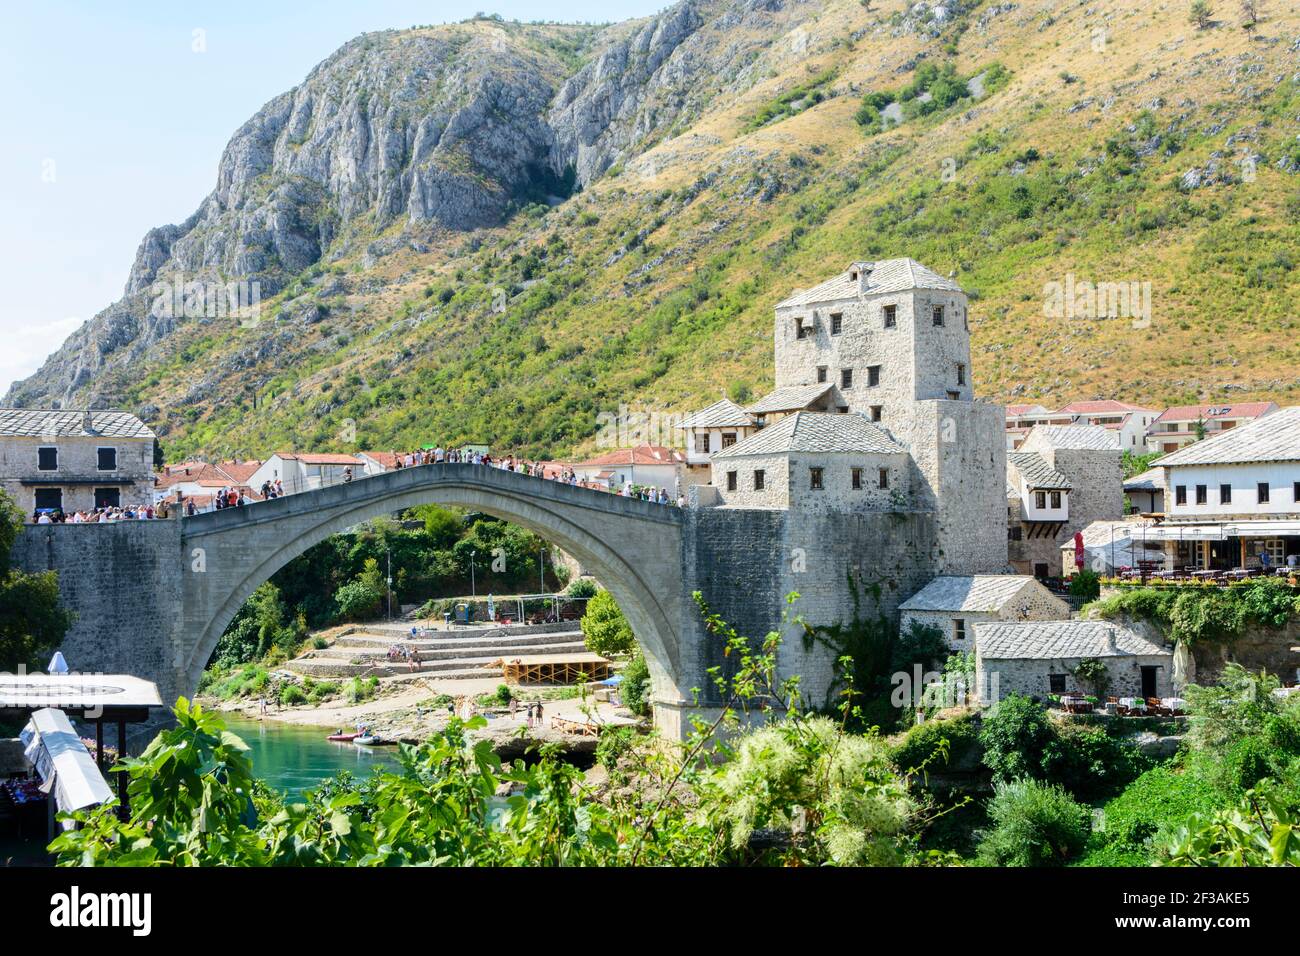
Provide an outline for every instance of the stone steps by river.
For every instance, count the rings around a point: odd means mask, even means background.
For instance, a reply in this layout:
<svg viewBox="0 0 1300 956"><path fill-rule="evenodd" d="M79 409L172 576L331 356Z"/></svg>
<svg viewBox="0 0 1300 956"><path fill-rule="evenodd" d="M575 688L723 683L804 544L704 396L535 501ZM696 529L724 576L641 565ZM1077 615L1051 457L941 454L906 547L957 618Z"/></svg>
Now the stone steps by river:
<svg viewBox="0 0 1300 956"><path fill-rule="evenodd" d="M493 663L504 658L541 655L583 653L586 649L581 632L570 625L564 629L549 629L539 633L535 627L500 627L428 632L417 638L395 626L370 626L341 635L330 647L311 650L286 665L293 672L320 678L335 678L357 676L413 676L421 674L441 680L494 678L502 675L501 666ZM388 649L396 643L419 649L421 663L418 671L413 671L405 661L389 662Z"/></svg>

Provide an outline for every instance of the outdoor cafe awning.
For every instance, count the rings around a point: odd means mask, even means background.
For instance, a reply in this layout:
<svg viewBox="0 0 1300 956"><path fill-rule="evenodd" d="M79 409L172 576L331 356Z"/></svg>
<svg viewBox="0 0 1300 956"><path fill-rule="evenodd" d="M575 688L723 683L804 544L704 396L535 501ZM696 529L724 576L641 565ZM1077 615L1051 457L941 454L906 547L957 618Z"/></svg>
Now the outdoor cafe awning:
<svg viewBox="0 0 1300 956"><path fill-rule="evenodd" d="M59 808L69 812L109 802L114 794L64 712L53 708L46 708L33 713L30 721L20 734L27 758L35 767L45 785L43 789L52 794Z"/></svg>
<svg viewBox="0 0 1300 956"><path fill-rule="evenodd" d="M162 706L156 684L130 675L112 674L32 674L0 674L0 712L29 714L47 708L58 708L82 719L116 721L134 723L148 720L150 710Z"/></svg>

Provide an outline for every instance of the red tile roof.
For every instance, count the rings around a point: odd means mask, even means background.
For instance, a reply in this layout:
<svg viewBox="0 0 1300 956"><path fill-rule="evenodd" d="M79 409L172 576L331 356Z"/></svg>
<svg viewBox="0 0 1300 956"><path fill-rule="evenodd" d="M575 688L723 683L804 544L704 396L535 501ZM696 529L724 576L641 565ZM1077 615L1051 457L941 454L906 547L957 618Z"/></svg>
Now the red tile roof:
<svg viewBox="0 0 1300 956"><path fill-rule="evenodd" d="M1058 412L1078 414L1097 414L1116 413L1149 410L1140 406L1114 400L1086 400L1073 402L1059 408Z"/></svg>
<svg viewBox="0 0 1300 956"><path fill-rule="evenodd" d="M661 446L642 445L634 448L618 449L581 462L578 466L585 468L610 465L664 465L685 464L685 458L681 451Z"/></svg>
<svg viewBox="0 0 1300 956"><path fill-rule="evenodd" d="M284 460L294 460L313 465L350 465L355 466L360 463L356 456L343 454L303 454L283 452L276 452L277 456Z"/></svg>
<svg viewBox="0 0 1300 956"><path fill-rule="evenodd" d="M1214 404L1203 405L1176 406L1165 410L1155 421L1159 423L1178 422L1194 422L1199 418L1204 420L1221 419L1254 418L1277 409L1276 402L1223 402Z"/></svg>

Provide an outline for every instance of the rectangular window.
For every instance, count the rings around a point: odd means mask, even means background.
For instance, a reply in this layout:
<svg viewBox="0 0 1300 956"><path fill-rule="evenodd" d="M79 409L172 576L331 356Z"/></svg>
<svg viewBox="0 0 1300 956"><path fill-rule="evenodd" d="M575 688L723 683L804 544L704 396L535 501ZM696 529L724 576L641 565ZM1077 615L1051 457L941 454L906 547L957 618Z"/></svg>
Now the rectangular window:
<svg viewBox="0 0 1300 956"><path fill-rule="evenodd" d="M94 492L95 508L116 508L120 507L120 489L115 487L109 488L96 488Z"/></svg>
<svg viewBox="0 0 1300 956"><path fill-rule="evenodd" d="M1257 502L1260 504L1266 504L1270 502L1270 486L1268 482L1259 482L1257 486Z"/></svg>
<svg viewBox="0 0 1300 956"><path fill-rule="evenodd" d="M1221 484L1219 489L1220 501L1221 504L1229 504L1232 500L1232 488L1231 484Z"/></svg>
<svg viewBox="0 0 1300 956"><path fill-rule="evenodd" d="M823 383L827 381L828 370L826 366L817 366L817 383Z"/></svg>
<svg viewBox="0 0 1300 956"><path fill-rule="evenodd" d="M1178 485L1175 489L1175 502L1179 505L1185 505L1187 502L1187 490L1185 485Z"/></svg>
<svg viewBox="0 0 1300 956"><path fill-rule="evenodd" d="M34 493L34 502L36 511L62 511L62 490L57 488L37 488Z"/></svg>
<svg viewBox="0 0 1300 956"><path fill-rule="evenodd" d="M755 491L761 491L765 489L765 474L764 470L755 470L753 474L753 485Z"/></svg>
<svg viewBox="0 0 1300 956"><path fill-rule="evenodd" d="M805 338L807 334L807 330L803 324L802 317L795 317L795 335L796 339L801 340Z"/></svg>
<svg viewBox="0 0 1300 956"><path fill-rule="evenodd" d="M966 635L966 623L964 619L958 618L954 620L954 640L961 641L965 639Z"/></svg>
<svg viewBox="0 0 1300 956"><path fill-rule="evenodd" d="M97 450L97 467L99 471L113 471L117 469L117 452L116 448L108 447L99 447Z"/></svg>
<svg viewBox="0 0 1300 956"><path fill-rule="evenodd" d="M1036 508L1042 510L1046 508L1047 504L1047 499L1046 492L1039 491L1035 493L1035 502Z"/></svg>
<svg viewBox="0 0 1300 956"><path fill-rule="evenodd" d="M842 313L832 313L830 316L831 327L829 332L833 335L837 335L841 333L842 329Z"/></svg>
<svg viewBox="0 0 1300 956"><path fill-rule="evenodd" d="M1300 481L1293 482L1293 501L1300 503Z"/></svg>
<svg viewBox="0 0 1300 956"><path fill-rule="evenodd" d="M695 434L695 449L697 453L706 454L710 452L710 432L705 432Z"/></svg>
<svg viewBox="0 0 1300 956"><path fill-rule="evenodd" d="M1058 510L1061 506L1061 494L1058 490L1051 492L1051 507Z"/></svg>
<svg viewBox="0 0 1300 956"><path fill-rule="evenodd" d="M892 328L896 327L897 321L897 305L885 305L883 308L883 328Z"/></svg>
<svg viewBox="0 0 1300 956"><path fill-rule="evenodd" d="M38 470L43 471L54 471L58 469L58 450L54 447L40 447L38 450Z"/></svg>
<svg viewBox="0 0 1300 956"><path fill-rule="evenodd" d="M1066 674L1049 674L1049 692L1057 694L1064 693L1066 689Z"/></svg>
<svg viewBox="0 0 1300 956"><path fill-rule="evenodd" d="M733 491L737 490L737 471L727 471L727 491Z"/></svg>
<svg viewBox="0 0 1300 956"><path fill-rule="evenodd" d="M721 448L724 449L728 448L736 444L737 438L736 433L723 433L721 436Z"/></svg>
<svg viewBox="0 0 1300 956"><path fill-rule="evenodd" d="M881 365L868 366L868 386L873 387L880 385L880 379Z"/></svg>
<svg viewBox="0 0 1300 956"><path fill-rule="evenodd" d="M949 390L947 393L948 400L955 401L959 401L961 397L959 391Z"/></svg>
<svg viewBox="0 0 1300 956"><path fill-rule="evenodd" d="M966 365L958 363L957 368L957 384L963 387L966 383Z"/></svg>
<svg viewBox="0 0 1300 956"><path fill-rule="evenodd" d="M944 325L944 306L932 306L932 324L937 327Z"/></svg>
<svg viewBox="0 0 1300 956"><path fill-rule="evenodd" d="M878 471L878 487L881 489L888 489L889 485L889 472L887 468L880 468Z"/></svg>
<svg viewBox="0 0 1300 956"><path fill-rule="evenodd" d="M841 369L841 388L851 388L853 384L853 371L851 368Z"/></svg>
<svg viewBox="0 0 1300 956"><path fill-rule="evenodd" d="M1197 505L1204 505L1208 503L1208 486L1201 484L1195 485L1195 499Z"/></svg>
<svg viewBox="0 0 1300 956"><path fill-rule="evenodd" d="M823 490L823 469L820 467L812 467L809 469L810 475L810 490Z"/></svg>
<svg viewBox="0 0 1300 956"><path fill-rule="evenodd" d="M883 406L877 405L869 407L870 415L870 420L873 421L878 422L882 420Z"/></svg>
<svg viewBox="0 0 1300 956"><path fill-rule="evenodd" d="M858 490L862 488L862 469L858 467L853 467L851 470L851 486L854 490Z"/></svg>

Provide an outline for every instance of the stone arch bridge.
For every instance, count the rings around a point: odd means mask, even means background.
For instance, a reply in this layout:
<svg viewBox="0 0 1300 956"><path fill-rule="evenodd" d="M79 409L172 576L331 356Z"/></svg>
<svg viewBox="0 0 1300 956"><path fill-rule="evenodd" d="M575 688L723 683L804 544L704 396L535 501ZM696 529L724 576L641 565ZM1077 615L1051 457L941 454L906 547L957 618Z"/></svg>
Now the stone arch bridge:
<svg viewBox="0 0 1300 956"><path fill-rule="evenodd" d="M26 526L14 549L14 563L29 570L58 570L61 599L76 615L62 648L75 671L132 674L156 681L165 702L193 694L217 641L244 601L289 560L326 538L378 516L430 502L479 510L522 525L573 555L617 598L645 652L651 673L656 722L667 735L689 732L688 710L720 703L708 669L728 666L719 639L705 633L691 592L700 591L713 609L754 641L776 628L787 631L778 659L778 677L797 674L809 702L822 703L833 682L833 654L800 641L797 627L783 621L786 595L796 590L801 597L794 611L815 624L844 620L853 612L845 574L852 569L885 581L883 611L890 612L933 573L935 528L930 515L851 515L705 507L679 509L483 466L444 464L403 469L238 508L173 520Z"/></svg>
<svg viewBox="0 0 1300 956"><path fill-rule="evenodd" d="M649 662L657 724L669 735L689 731L685 709L718 703L707 668L725 663L719 641L704 632L691 592L701 590L712 607L755 640L780 624L783 594L793 588L783 570L783 554L791 547L785 512L680 509L473 464L428 464L241 507L157 522L27 525L14 548L14 561L23 568L59 571L61 599L76 615L62 649L75 671L130 673L156 682L165 701L193 693L222 632L253 591L289 561L318 542L376 516L431 503L487 512L529 529L576 557L617 598ZM789 669L803 669L802 653L791 648L783 659ZM807 545L833 531L811 532Z"/></svg>

